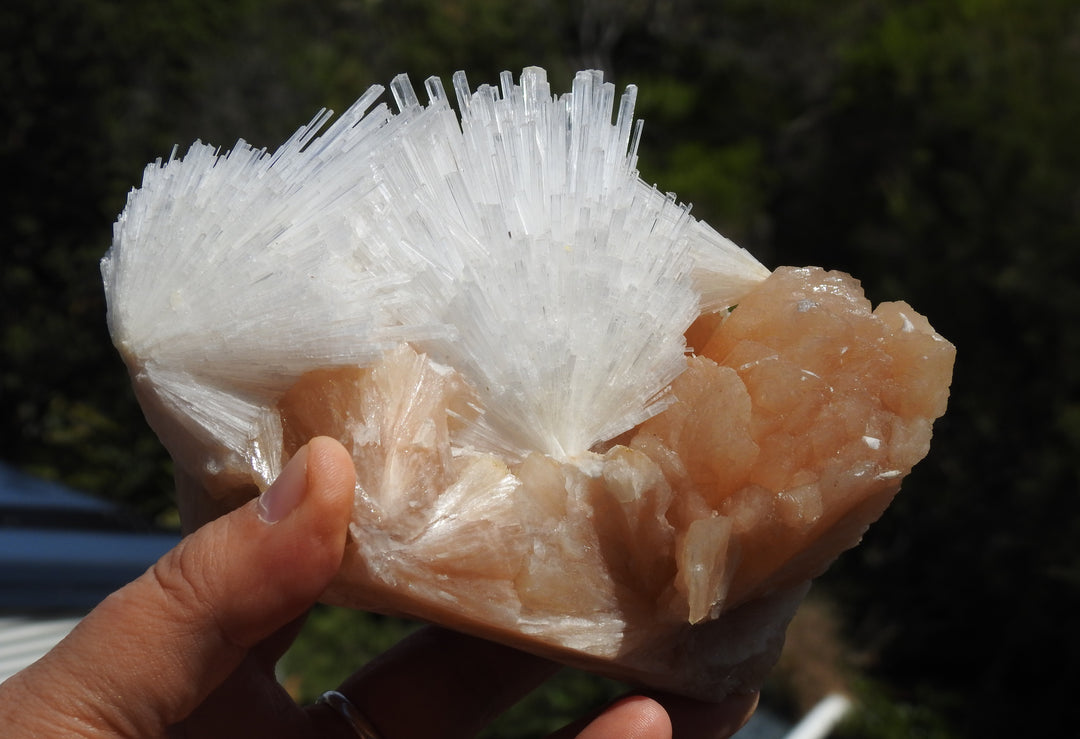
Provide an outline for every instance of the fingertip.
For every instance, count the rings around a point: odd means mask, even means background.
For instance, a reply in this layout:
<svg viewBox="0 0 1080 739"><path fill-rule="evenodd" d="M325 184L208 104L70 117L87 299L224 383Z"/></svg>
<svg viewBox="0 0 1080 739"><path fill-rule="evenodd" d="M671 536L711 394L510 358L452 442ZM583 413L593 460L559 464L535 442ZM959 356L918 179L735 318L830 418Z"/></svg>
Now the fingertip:
<svg viewBox="0 0 1080 739"><path fill-rule="evenodd" d="M644 696L631 696L620 700L608 707L577 735L576 739L609 739L614 736L623 739L672 739L672 726L670 718L664 707L654 699Z"/></svg>
<svg viewBox="0 0 1080 739"><path fill-rule="evenodd" d="M624 736L644 739L671 739L673 730L670 717L662 705L652 698L641 696L631 696L616 704L619 711L625 713L629 722L629 732Z"/></svg>

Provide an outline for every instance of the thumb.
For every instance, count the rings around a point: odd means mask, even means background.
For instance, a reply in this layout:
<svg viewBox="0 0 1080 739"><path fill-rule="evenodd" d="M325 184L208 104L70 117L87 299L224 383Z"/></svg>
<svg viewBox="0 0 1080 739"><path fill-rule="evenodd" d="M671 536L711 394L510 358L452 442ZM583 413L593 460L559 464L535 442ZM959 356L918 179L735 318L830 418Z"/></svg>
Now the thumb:
<svg viewBox="0 0 1080 739"><path fill-rule="evenodd" d="M56 733L59 718L68 718L79 735L159 736L165 727L186 717L242 662L251 648L305 612L318 598L336 572L342 560L356 474L350 456L338 442L319 437L297 452L278 478L259 498L195 531L134 582L108 597L50 654L3 686L21 692L19 713L24 718L43 713Z"/></svg>

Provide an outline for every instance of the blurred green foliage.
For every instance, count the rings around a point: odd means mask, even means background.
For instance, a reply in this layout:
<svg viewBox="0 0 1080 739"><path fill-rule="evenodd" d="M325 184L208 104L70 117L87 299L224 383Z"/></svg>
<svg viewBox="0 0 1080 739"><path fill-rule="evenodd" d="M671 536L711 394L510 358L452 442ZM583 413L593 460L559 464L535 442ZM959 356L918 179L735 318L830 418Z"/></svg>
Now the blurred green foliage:
<svg viewBox="0 0 1080 739"><path fill-rule="evenodd" d="M225 3L206 0L13 0L0 8L0 168L3 178L0 368L0 452L6 461L168 518L171 510L169 462L142 420L106 331L97 262L109 244L111 224L146 163L198 138L227 147L239 137L271 148L324 104L340 110L369 86L407 70L415 81L465 68L474 84L529 64L545 65L556 85L579 67L602 67L618 83L640 85L639 114L646 119L640 166L644 178L694 204L695 212L770 264L818 264L858 275L873 300L907 299L959 348L950 412L936 427L935 446L887 515L825 580L846 608L850 632L883 699L869 697L864 736L894 736L917 724L925 736L1053 733L1080 720L1070 669L1080 658L1080 637L1072 625L1080 606L1080 142L1080 7L1071 0L828 0L651 0L498 1L491 0L243 0ZM311 644L339 635L337 653L364 654L382 644L379 630L353 637L345 626L312 624ZM572 682L542 696L530 715L555 714L566 695L604 693ZM311 670L350 669L310 653Z"/></svg>
<svg viewBox="0 0 1080 739"><path fill-rule="evenodd" d="M927 705L937 703L933 696L928 700L912 699L894 694L886 687L871 680L863 679L854 686L853 696L856 707L835 731L835 739L864 739L869 736L878 739L953 739L957 736L947 725L940 714Z"/></svg>

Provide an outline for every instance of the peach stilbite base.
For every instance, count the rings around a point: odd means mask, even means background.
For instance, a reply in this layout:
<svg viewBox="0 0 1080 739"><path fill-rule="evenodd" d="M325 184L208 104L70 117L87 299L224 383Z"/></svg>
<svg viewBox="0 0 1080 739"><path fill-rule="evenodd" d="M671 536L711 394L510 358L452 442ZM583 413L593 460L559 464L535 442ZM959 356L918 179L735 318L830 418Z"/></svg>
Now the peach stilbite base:
<svg viewBox="0 0 1080 739"><path fill-rule="evenodd" d="M955 349L904 303L885 303L873 311L854 279L816 269L779 268L724 318L704 316L688 333L695 352L673 386L668 408L618 438L574 459L562 461L537 453L511 460L456 445L455 436L483 409L462 376L403 345L369 367L313 371L288 390L274 411L279 431L260 440L263 449L282 449L282 461L315 434L337 437L353 452L359 478L347 560L325 599L331 603L434 621L612 676L709 700L758 685L777 658L786 625L810 583L881 514L912 467L929 449L932 422L945 408Z"/></svg>

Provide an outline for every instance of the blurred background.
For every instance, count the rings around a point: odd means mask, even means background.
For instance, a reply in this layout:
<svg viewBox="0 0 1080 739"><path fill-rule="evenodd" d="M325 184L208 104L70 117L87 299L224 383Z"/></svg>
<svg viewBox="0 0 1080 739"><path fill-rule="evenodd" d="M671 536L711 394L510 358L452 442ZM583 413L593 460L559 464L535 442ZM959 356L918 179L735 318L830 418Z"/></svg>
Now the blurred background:
<svg viewBox="0 0 1080 739"><path fill-rule="evenodd" d="M936 424L934 446L881 522L821 580L792 630L788 651L766 697L779 713L799 714L827 689L847 691L860 707L842 730L851 737L1067 735L1080 719L1075 666L1080 662L1080 280L1080 5L1073 0L573 0L331 0L11 0L0 9L0 305L0 459L16 468L121 503L147 520L175 524L169 461L140 414L106 330L98 263L111 241L111 226L146 163L199 139L229 148L238 138L272 149L322 106L341 111L369 86L407 71L415 83L464 68L474 86L528 65L544 66L559 93L579 68L600 68L618 86L639 85L638 115L646 120L640 163L642 177L694 206L693 212L773 266L814 264L855 274L874 302L905 298L959 348L950 411ZM320 608L285 664L287 679L301 697L316 694L411 627L389 620ZM577 673L567 673L491 730L490 736L534 737L619 689Z"/></svg>

